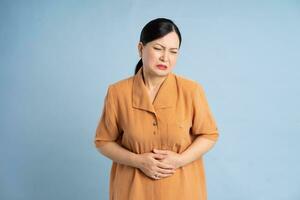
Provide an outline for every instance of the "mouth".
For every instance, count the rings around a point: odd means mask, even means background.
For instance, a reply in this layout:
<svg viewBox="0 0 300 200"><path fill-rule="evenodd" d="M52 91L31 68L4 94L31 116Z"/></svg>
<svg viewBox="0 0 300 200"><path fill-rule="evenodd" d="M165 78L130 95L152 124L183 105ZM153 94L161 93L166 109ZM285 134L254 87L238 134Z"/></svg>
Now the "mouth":
<svg viewBox="0 0 300 200"><path fill-rule="evenodd" d="M155 65L161 70L166 70L168 67L166 65L158 64L160 65Z"/></svg>

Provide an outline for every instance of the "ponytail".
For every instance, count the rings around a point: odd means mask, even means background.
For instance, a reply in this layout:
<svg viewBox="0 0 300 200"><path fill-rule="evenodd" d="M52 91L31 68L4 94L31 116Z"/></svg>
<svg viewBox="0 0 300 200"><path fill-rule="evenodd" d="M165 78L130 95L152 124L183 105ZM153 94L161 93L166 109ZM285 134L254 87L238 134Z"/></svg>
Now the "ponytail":
<svg viewBox="0 0 300 200"><path fill-rule="evenodd" d="M135 73L136 75L139 70L143 65L142 58L141 58L137 64L135 69Z"/></svg>

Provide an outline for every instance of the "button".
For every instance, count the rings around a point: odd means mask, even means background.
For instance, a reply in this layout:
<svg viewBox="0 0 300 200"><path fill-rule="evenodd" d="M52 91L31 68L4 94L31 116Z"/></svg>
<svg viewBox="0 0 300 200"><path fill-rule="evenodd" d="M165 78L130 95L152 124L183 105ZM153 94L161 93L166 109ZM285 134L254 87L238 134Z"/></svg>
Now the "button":
<svg viewBox="0 0 300 200"><path fill-rule="evenodd" d="M156 133L156 131L153 131L154 136Z"/></svg>
<svg viewBox="0 0 300 200"><path fill-rule="evenodd" d="M157 122L155 120L153 123L153 126L157 126Z"/></svg>

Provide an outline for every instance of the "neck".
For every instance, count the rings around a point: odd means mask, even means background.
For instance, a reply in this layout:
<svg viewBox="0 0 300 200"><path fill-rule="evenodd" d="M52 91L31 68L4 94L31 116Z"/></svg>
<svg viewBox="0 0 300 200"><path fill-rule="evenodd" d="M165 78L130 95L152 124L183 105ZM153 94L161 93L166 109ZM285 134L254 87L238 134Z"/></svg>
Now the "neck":
<svg viewBox="0 0 300 200"><path fill-rule="evenodd" d="M144 82L146 86L149 90L153 90L158 89L163 82L166 78L166 77L155 76L151 76L151 74L146 72L143 67L142 73L144 81Z"/></svg>

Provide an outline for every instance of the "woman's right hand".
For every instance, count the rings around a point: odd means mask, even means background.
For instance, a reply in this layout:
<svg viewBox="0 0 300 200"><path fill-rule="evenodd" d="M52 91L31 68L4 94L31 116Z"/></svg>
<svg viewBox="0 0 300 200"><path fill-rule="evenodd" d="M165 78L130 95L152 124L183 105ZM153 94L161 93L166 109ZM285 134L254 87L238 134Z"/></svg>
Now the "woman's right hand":
<svg viewBox="0 0 300 200"><path fill-rule="evenodd" d="M170 176L174 174L176 170L174 166L163 163L158 160L160 160L165 158L165 155L163 154L159 154L151 153L152 152L148 153L139 154L139 163L138 168L145 174L151 178L155 179L159 179L164 178Z"/></svg>

